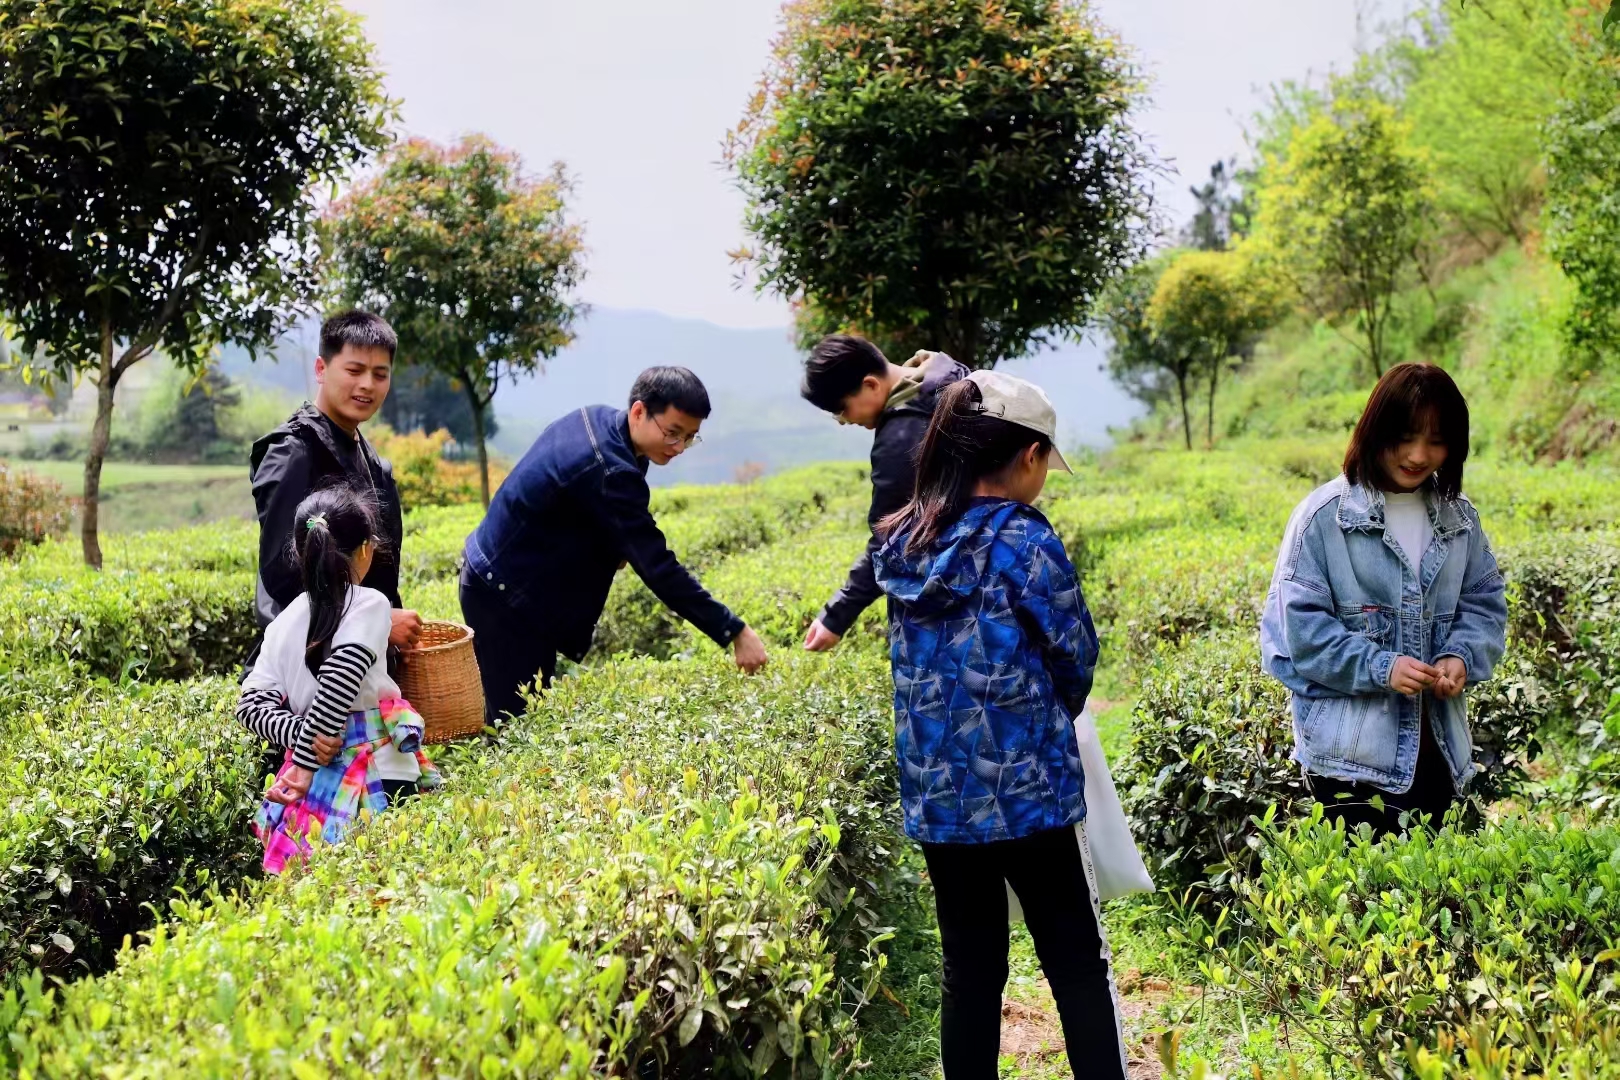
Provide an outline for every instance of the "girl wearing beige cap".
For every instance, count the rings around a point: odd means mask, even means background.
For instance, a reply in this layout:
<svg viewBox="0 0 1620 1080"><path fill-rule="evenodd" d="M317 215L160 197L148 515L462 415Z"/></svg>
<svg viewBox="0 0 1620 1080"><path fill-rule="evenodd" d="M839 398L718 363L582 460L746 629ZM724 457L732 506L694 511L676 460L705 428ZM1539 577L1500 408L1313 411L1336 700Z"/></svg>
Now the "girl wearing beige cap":
<svg viewBox="0 0 1620 1080"><path fill-rule="evenodd" d="M1119 1016L1089 851L1077 824L1085 818L1084 777L1072 720L1083 709L1098 656L1098 640L1073 566L1052 526L1034 506L1050 468L1069 471L1054 441L1056 413L1039 387L1002 373L979 371L943 390L920 449L914 497L881 525L885 541L873 560L877 583L891 599L891 661L895 684L896 739L905 830L921 843L934 889L944 957L941 1051L946 1080L990 1080L997 1075L1001 997L1008 974L1009 914L1004 880L1017 895L1060 1014L1071 1064L1077 1076L1124 1079L1125 1063Z"/></svg>

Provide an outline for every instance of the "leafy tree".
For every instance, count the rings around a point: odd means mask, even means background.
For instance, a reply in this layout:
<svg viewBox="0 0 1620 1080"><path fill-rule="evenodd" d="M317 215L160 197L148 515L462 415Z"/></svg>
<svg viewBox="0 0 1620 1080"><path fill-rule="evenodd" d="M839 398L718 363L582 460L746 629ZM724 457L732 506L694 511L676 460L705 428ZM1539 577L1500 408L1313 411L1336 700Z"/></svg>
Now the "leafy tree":
<svg viewBox="0 0 1620 1080"><path fill-rule="evenodd" d="M125 431L134 430L135 439L117 438L112 443L120 452L158 454L169 460L205 461L225 456L234 450L239 461L245 446L227 447L229 423L226 416L242 404L240 388L214 366L195 374L180 370L167 371L142 402L134 424L126 426Z"/></svg>
<svg viewBox="0 0 1620 1080"><path fill-rule="evenodd" d="M384 142L392 108L357 20L331 0L0 0L0 299L26 355L45 349L44 373L64 381L87 373L97 385L97 409L85 465L82 535L85 561L99 567L98 497L117 384L129 368L160 348L177 363L197 371L221 342L257 347L271 342L291 307L316 287L315 186L329 185Z"/></svg>
<svg viewBox="0 0 1620 1080"><path fill-rule="evenodd" d="M382 418L394 431L402 433L444 431L460 445L472 444L475 438L474 423L467 395L458 381L431 367L404 366L395 375L382 409ZM486 406L482 419L485 438L493 438L499 429L491 406Z"/></svg>
<svg viewBox="0 0 1620 1080"><path fill-rule="evenodd" d="M1544 186L1541 153L1541 131L1557 108L1564 79L1577 61L1576 38L1587 17L1564 0L1474 0L1465 6L1441 4L1423 20L1423 29L1433 45L1409 50L1413 72L1404 97L1404 112L1412 120L1414 141L1433 158L1437 206L1456 227L1488 251L1504 237L1523 244L1533 229Z"/></svg>
<svg viewBox="0 0 1620 1080"><path fill-rule="evenodd" d="M1146 242L1146 154L1128 116L1140 93L1140 82L1118 41L1081 6L1055 0L790 0L772 61L739 126L728 136L726 156L747 199L746 226L758 245L733 256L758 272L758 286L802 303L801 331L809 335L840 325L861 328L900 355L919 344L944 350L970 366L988 366L1083 328L1091 302L1108 278L1138 257Z"/></svg>
<svg viewBox="0 0 1620 1080"><path fill-rule="evenodd" d="M1257 194L1256 226L1250 250L1291 285L1298 298L1318 316L1330 322L1349 312L1360 337L1350 339L1364 356L1374 380L1381 376L1387 361L1386 337L1395 293L1421 265L1420 256L1433 206L1428 154L1410 143L1410 127L1388 103L1344 87L1323 110L1293 130L1291 137L1261 164Z"/></svg>
<svg viewBox="0 0 1620 1080"><path fill-rule="evenodd" d="M1548 195L1545 216L1549 251L1575 285L1575 296L1566 320L1566 332L1574 356L1588 362L1597 359L1611 362L1620 352L1620 108L1620 28L1583 31L1581 40L1585 62L1573 70L1560 107L1547 126L1545 141L1548 170Z"/></svg>
<svg viewBox="0 0 1620 1080"><path fill-rule="evenodd" d="M1221 372L1237 357L1250 347L1257 336L1274 324L1282 310L1278 295L1264 274L1257 269L1245 253L1194 250L1176 255L1159 277L1146 310L1147 324L1154 336L1177 345L1183 353L1200 359L1207 382L1207 444L1213 447L1215 403ZM1185 390L1183 385L1183 414L1186 421Z"/></svg>
<svg viewBox="0 0 1620 1080"><path fill-rule="evenodd" d="M384 313L399 334L402 362L430 367L454 379L467 397L478 453L483 502L488 506L490 491L484 415L502 381L535 370L573 339L572 325L582 309L569 296L584 274L582 228L568 220L564 200L570 186L560 163L545 179L526 175L519 157L482 136L469 136L450 148L415 139L389 150L379 174L354 189L334 208L326 223L336 284L344 301Z"/></svg>
<svg viewBox="0 0 1620 1080"><path fill-rule="evenodd" d="M1148 311L1165 268L1181 253L1171 252L1143 261L1120 274L1104 288L1096 306L1093 319L1108 337L1108 368L1112 377L1134 396L1152 407L1168 398L1173 387L1180 406L1186 449L1192 449L1188 383L1202 363L1207 344L1199 338L1178 336L1175 325L1158 331L1149 320Z"/></svg>
<svg viewBox="0 0 1620 1080"><path fill-rule="evenodd" d="M1252 212L1249 200L1238 184L1236 164L1234 160L1217 162L1211 167L1209 180L1202 185L1188 188L1197 203L1197 211L1182 232L1181 241L1183 246L1205 251L1225 251L1234 241L1247 233Z"/></svg>

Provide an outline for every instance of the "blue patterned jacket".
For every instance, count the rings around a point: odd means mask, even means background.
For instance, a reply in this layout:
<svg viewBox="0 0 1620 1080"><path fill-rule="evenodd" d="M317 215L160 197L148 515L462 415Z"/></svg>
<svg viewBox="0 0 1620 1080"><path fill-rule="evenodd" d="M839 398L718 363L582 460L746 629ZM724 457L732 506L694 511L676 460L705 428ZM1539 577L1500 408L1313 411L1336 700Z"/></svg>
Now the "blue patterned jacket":
<svg viewBox="0 0 1620 1080"><path fill-rule="evenodd" d="M1084 707L1098 656L1098 641L1073 565L1045 516L1025 503L981 497L925 553L905 554L906 532L891 536L874 559L876 579L890 599L890 642L895 691L896 739L905 830L910 837L929 843L981 843L1012 839L1078 823L1085 815L1082 771L1071 718Z"/></svg>

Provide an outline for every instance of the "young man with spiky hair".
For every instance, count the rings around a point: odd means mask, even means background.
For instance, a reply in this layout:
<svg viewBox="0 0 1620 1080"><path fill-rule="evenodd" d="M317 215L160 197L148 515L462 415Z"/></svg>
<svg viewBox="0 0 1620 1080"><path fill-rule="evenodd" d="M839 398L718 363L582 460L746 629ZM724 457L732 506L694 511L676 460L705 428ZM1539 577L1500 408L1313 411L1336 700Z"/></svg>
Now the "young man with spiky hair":
<svg viewBox="0 0 1620 1080"><path fill-rule="evenodd" d="M327 318L321 329L319 353L314 361L318 389L313 403L306 402L283 424L252 445L250 473L260 529L259 568L254 606L262 630L303 590L293 551L292 538L294 510L312 492L341 481L376 498L384 540L362 584L384 594L394 609L389 644L400 649L416 644L421 624L416 612L403 610L399 590L399 557L403 534L401 503L389 463L378 456L359 429L379 411L389 390L398 337L380 316L352 309Z"/></svg>
<svg viewBox="0 0 1620 1080"><path fill-rule="evenodd" d="M738 667L751 673L766 664L766 652L757 634L703 588L670 551L651 513L646 471L650 465L666 465L699 441L698 429L711 412L707 391L694 373L682 367L653 367L636 378L625 410L603 405L582 407L549 425L500 486L486 516L466 542L459 590L463 616L470 625L491 721L523 711L522 686L550 683L559 654L580 660L589 649L615 573L627 563L663 602L722 647L731 647Z"/></svg>
<svg viewBox="0 0 1620 1080"><path fill-rule="evenodd" d="M892 364L876 345L859 336L840 334L826 337L813 348L807 360L800 394L807 400L843 423L862 426L874 432L871 456L872 497L868 517L870 527L909 502L914 489L916 452L930 421L939 390L969 374L967 368L943 353L920 351L902 365ZM880 594L870 561L880 544L875 532L850 571L847 582L825 607L806 633L804 649L820 652L834 647L862 613Z"/></svg>

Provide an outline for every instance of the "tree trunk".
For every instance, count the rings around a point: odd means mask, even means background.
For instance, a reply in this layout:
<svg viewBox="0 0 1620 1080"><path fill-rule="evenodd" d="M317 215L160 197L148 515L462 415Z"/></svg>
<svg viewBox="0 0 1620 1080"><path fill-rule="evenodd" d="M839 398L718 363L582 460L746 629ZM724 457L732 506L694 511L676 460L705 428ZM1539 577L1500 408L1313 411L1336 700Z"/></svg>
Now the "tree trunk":
<svg viewBox="0 0 1620 1080"><path fill-rule="evenodd" d="M84 561L89 566L100 571L103 560L98 534L99 514L99 491L102 467L109 441L115 389L118 376L113 365L113 340L110 320L103 320L102 351L98 383L97 409L85 462L83 500L81 510L81 535Z"/></svg>
<svg viewBox="0 0 1620 1080"><path fill-rule="evenodd" d="M1207 420L1207 428L1206 437L1208 449L1212 449L1214 444L1213 424L1218 378L1222 361L1218 358L1212 361L1210 371L1208 393Z"/></svg>
<svg viewBox="0 0 1620 1080"><path fill-rule="evenodd" d="M472 414L472 420L478 453L482 503L484 508L488 509L491 498L487 449L483 413L484 404L480 402L477 393L470 380L463 378L463 384L466 388Z"/></svg>
<svg viewBox="0 0 1620 1080"><path fill-rule="evenodd" d="M1190 418L1188 406L1187 377L1186 365L1182 365L1176 369L1176 373L1183 424L1185 442L1187 450L1191 451Z"/></svg>

